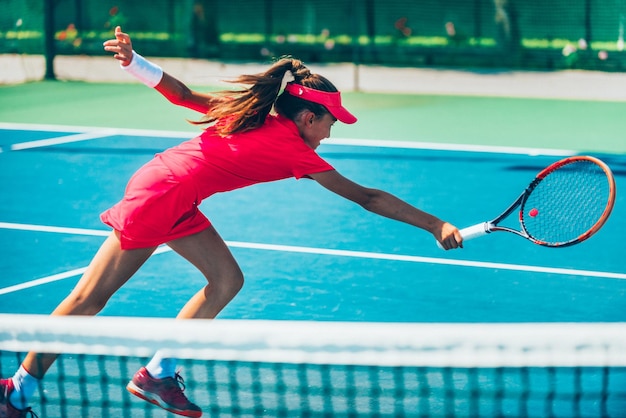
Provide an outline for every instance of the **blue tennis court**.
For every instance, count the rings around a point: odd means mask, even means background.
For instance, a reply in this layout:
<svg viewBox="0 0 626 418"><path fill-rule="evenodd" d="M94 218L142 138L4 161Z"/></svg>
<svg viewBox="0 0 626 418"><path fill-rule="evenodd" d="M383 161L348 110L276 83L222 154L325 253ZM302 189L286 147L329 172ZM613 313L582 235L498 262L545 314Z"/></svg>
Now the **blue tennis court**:
<svg viewBox="0 0 626 418"><path fill-rule="evenodd" d="M613 214L601 231L583 244L563 249L542 248L510 234L496 233L467 243L463 250L445 252L438 249L429 234L403 224L378 217L334 195L310 180L285 180L211 197L201 207L231 248L247 279L243 290L219 317L223 318L393 322L626 322L626 269L622 240L626 225L626 208L622 191L626 185L626 156L618 154L594 155L604 160L615 173L618 193ZM2 249L0 288L0 312L48 314L72 288L108 232L98 215L120 199L129 176L157 152L190 137L190 133L4 124L0 126L0 245ZM430 147L423 144L330 139L318 151L343 174L367 186L384 189L462 228L498 215L542 168L571 151L477 147ZM188 298L204 285L204 278L192 266L164 246L111 300L102 315L121 316L173 317Z"/></svg>

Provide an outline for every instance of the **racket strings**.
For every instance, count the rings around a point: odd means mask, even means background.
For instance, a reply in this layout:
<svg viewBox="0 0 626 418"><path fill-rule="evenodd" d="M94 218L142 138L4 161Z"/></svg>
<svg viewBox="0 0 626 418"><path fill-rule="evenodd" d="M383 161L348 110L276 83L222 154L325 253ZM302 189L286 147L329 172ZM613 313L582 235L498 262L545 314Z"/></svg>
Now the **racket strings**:
<svg viewBox="0 0 626 418"><path fill-rule="evenodd" d="M521 209L521 221L524 228L530 237L547 245L557 246L575 242L593 229L605 213L611 194L611 183L603 168L591 161L585 160L578 160L560 167L549 173L535 185Z"/></svg>

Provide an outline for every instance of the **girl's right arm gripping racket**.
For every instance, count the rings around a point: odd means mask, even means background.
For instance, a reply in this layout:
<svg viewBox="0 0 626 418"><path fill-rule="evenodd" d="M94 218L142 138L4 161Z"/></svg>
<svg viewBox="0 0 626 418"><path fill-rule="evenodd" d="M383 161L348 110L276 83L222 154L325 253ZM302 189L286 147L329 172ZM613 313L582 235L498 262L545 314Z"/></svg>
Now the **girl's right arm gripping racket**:
<svg viewBox="0 0 626 418"><path fill-rule="evenodd" d="M481 223L459 230L465 241L496 231L510 232L523 237L536 244L551 247L564 247L579 243L590 237L602 227L608 218L614 206L616 191L614 178L608 166L597 158L586 156L574 156L556 162L541 171L523 192L501 215L490 221ZM511 215L519 208L519 229L502 226L499 224Z"/></svg>

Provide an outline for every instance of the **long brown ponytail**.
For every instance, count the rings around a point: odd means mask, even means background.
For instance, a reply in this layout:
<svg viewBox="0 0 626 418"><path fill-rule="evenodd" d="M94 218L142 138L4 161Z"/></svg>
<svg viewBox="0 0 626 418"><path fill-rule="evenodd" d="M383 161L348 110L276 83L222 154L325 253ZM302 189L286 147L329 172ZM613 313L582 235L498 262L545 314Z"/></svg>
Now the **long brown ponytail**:
<svg viewBox="0 0 626 418"><path fill-rule="evenodd" d="M305 109L311 111L320 116L329 112L321 105L303 100L284 92L279 96L282 81L287 71L291 72L295 83L319 90L332 92L337 91L336 87L329 81L320 75L314 74L299 60L292 58L282 58L276 62L264 73L253 75L241 75L229 83L244 85L250 86L242 90L228 90L217 93L224 98L211 109L200 123L209 123L220 121L216 126L216 130L222 135L226 135L246 131L260 127L274 106L276 111L292 120Z"/></svg>

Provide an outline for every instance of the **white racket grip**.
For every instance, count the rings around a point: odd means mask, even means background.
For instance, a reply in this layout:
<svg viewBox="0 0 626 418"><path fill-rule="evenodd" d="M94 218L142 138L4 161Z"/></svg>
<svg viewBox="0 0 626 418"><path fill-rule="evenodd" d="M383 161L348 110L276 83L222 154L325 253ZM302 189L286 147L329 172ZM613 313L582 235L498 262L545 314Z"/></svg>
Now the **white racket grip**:
<svg viewBox="0 0 626 418"><path fill-rule="evenodd" d="M482 222L484 223L477 224L460 230L461 235L464 241L473 239L490 233L490 222Z"/></svg>
<svg viewBox="0 0 626 418"><path fill-rule="evenodd" d="M484 222L462 229L459 231L464 241L470 240L490 233L490 229L491 224L488 222ZM437 241L437 244L440 249L444 249L442 245Z"/></svg>

